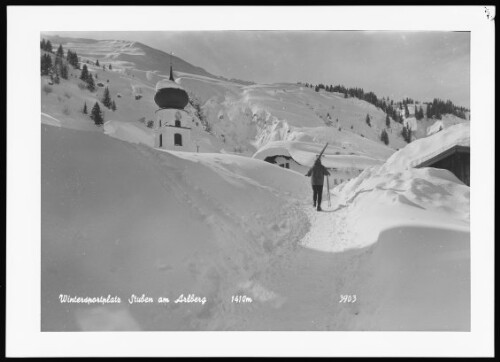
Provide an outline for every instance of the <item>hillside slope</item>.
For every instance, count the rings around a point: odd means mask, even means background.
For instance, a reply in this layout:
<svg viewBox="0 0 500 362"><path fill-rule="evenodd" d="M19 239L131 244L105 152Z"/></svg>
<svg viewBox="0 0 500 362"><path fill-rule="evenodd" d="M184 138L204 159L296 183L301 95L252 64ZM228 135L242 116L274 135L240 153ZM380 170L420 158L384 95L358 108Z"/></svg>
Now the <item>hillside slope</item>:
<svg viewBox="0 0 500 362"><path fill-rule="evenodd" d="M137 42L118 40L97 40L78 38L73 38L54 36L43 36L52 42L56 49L61 43L64 49L71 49L76 52L81 57L83 62L87 60L94 62L98 59L101 65L108 65L145 71L150 71L168 76L171 62L175 65L176 70L188 73L217 78L199 66L198 67L180 58L157 49L152 48L144 44Z"/></svg>
<svg viewBox="0 0 500 362"><path fill-rule="evenodd" d="M387 158L390 154L406 145L401 133L402 125L391 120L389 128L385 122L385 112L365 101L354 98L344 98L344 94L318 91L296 84L246 84L217 77L177 57L173 57L174 73L178 82L188 91L193 102L201 112L193 125L194 131L201 145L201 152L220 152L238 153L250 156L275 141L297 141L323 144L328 141L335 152L347 155L375 154ZM64 48L75 50L104 86L109 86L113 97L120 93L120 99L115 97L118 108L117 112L108 116L107 120L130 122L140 120L146 121L152 119L157 108L153 101L155 84L169 74L170 55L137 42L49 37L55 46L62 44ZM94 102L102 97L103 86L94 95L77 90L79 71L71 70L73 78L66 82L69 96L76 97L71 102L62 97L66 92L59 92L53 87L54 93L42 99L42 112L57 119L82 118L75 110L81 109L83 101ZM418 122L413 116L414 108L409 104L410 116L404 122L413 128L413 137L420 138L450 125L465 121L455 117L451 120L436 121L424 119ZM383 129L387 130L389 142L387 146L380 139ZM114 67L111 71L102 69L102 65ZM206 132L207 126L202 126L202 121L209 125L210 133ZM101 68L94 65L96 59L100 60ZM194 114L195 110L190 104L190 112ZM366 121L367 114L370 118L370 125Z"/></svg>

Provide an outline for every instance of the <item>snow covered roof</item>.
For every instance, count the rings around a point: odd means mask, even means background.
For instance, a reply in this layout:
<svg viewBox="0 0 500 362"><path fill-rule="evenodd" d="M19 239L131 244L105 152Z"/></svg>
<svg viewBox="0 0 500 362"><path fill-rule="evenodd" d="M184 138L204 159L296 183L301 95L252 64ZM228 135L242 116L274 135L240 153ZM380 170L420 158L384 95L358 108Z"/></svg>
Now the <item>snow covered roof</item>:
<svg viewBox="0 0 500 362"><path fill-rule="evenodd" d="M154 99L156 104L161 108L169 108L182 109L188 104L189 98L187 92L179 85L173 81L165 79L158 82L156 86L156 93Z"/></svg>
<svg viewBox="0 0 500 362"><path fill-rule="evenodd" d="M304 166L312 166L317 156L325 145L315 143L294 141L274 141L269 143L254 154L254 158L265 160L267 157L280 155L292 157L298 163ZM352 168L363 169L368 167L382 164L382 161L367 156L357 155L335 154L330 154L331 151L327 148L322 159L322 164L328 168Z"/></svg>
<svg viewBox="0 0 500 362"><path fill-rule="evenodd" d="M182 89L184 88L175 82L168 79L162 79L164 80L160 80L156 85L156 91L158 91L162 89L169 88Z"/></svg>
<svg viewBox="0 0 500 362"><path fill-rule="evenodd" d="M405 147L392 155L387 161L384 167L389 170L403 170L418 166L442 153L447 151L456 146L470 147L470 122L465 122L447 128L430 136L416 140L409 144Z"/></svg>
<svg viewBox="0 0 500 362"><path fill-rule="evenodd" d="M268 143L263 147L256 152L253 156L253 158L264 160L265 158L279 155L292 157L288 150L287 141L274 141Z"/></svg>

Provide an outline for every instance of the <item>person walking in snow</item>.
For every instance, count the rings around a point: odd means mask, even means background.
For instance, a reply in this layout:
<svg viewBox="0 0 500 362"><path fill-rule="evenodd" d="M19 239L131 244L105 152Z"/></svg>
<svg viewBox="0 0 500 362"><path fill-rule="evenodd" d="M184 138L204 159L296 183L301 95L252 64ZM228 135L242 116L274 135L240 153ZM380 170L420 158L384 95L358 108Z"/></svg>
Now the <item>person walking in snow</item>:
<svg viewBox="0 0 500 362"><path fill-rule="evenodd" d="M317 211L322 211L321 206L323 187L324 180L324 176L329 176L330 174L326 168L322 165L320 157L318 157L315 162L311 169L307 172L306 176L311 177L311 181L313 192L313 206L316 207L317 205Z"/></svg>

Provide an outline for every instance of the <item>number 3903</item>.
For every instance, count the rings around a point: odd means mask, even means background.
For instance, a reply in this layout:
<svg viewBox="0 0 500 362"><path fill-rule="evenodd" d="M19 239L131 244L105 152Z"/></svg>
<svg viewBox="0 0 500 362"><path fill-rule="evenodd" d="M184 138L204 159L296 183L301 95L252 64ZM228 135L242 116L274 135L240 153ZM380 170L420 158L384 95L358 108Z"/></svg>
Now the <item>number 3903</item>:
<svg viewBox="0 0 500 362"><path fill-rule="evenodd" d="M340 295L340 298L339 303L355 303L357 299L356 296L357 295Z"/></svg>

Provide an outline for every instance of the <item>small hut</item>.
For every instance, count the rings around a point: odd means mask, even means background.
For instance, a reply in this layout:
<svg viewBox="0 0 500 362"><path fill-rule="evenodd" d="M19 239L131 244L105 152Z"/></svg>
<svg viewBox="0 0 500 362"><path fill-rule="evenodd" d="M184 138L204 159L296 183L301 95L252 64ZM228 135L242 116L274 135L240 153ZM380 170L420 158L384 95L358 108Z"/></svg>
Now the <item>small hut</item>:
<svg viewBox="0 0 500 362"><path fill-rule="evenodd" d="M470 122L464 122L446 128L426 137L415 140L402 149L392 155L386 162L386 167L391 170L402 170L410 168L415 168L430 167L434 168L445 169L451 172L462 182L466 185L470 186Z"/></svg>
<svg viewBox="0 0 500 362"><path fill-rule="evenodd" d="M426 160L415 166L416 168L427 167L446 169L450 171L467 186L470 186L470 146L455 145Z"/></svg>

